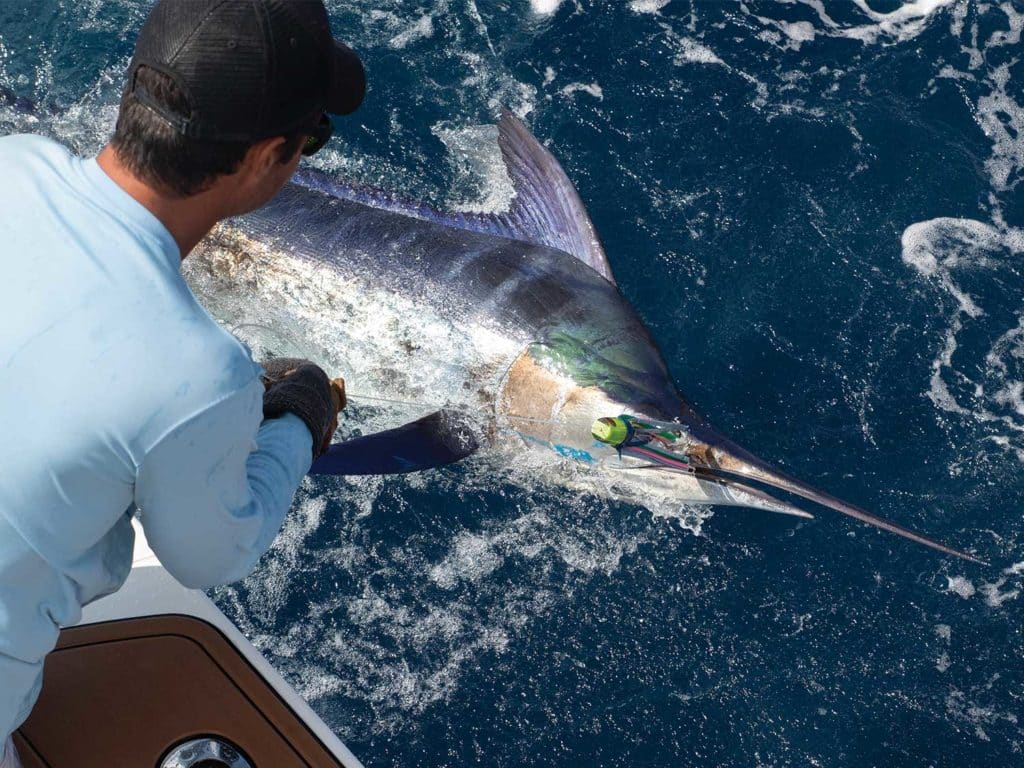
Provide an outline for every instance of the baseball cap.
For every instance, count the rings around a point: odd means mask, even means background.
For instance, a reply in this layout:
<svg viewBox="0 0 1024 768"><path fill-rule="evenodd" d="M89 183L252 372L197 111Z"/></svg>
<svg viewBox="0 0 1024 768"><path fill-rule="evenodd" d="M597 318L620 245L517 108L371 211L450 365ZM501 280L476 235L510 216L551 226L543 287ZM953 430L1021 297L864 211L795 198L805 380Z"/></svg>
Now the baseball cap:
<svg viewBox="0 0 1024 768"><path fill-rule="evenodd" d="M327 12L321 0L158 0L139 34L124 90L187 137L212 141L256 141L297 130L318 121L322 113L349 114L361 104L366 88L365 70L359 58L349 46L332 38ZM149 67L172 79L183 93L188 104L188 110L172 110L154 98L136 78L141 67Z"/></svg>

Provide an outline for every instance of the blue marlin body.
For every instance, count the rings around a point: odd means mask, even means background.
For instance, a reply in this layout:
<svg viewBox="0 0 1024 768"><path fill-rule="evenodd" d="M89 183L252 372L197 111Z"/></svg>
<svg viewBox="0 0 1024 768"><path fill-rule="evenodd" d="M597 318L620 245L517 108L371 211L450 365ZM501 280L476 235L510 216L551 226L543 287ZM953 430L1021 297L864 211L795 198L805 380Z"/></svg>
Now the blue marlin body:
<svg viewBox="0 0 1024 768"><path fill-rule="evenodd" d="M438 402L474 415L482 430L498 444L510 436L546 446L614 476L614 484L639 501L651 493L683 503L745 506L810 517L791 503L771 497L765 489L782 490L952 555L973 558L837 499L785 475L716 432L681 397L647 328L617 289L610 266L581 200L559 164L509 112L499 122L499 145L516 194L508 211L500 214L443 213L372 190L349 187L313 172L302 172L265 209L219 226L185 262L186 278L208 309L228 327L268 329L280 339L301 333L303 350L383 398ZM595 419L620 414L679 423L685 432L688 472L652 471L617 459L614 450L593 440L590 429Z"/></svg>

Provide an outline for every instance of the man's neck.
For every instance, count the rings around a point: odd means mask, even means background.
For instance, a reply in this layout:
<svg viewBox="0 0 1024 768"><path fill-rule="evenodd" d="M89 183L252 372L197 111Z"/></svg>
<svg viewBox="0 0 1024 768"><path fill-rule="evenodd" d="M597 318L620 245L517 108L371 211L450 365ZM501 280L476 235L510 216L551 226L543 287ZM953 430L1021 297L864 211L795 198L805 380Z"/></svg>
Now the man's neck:
<svg viewBox="0 0 1024 768"><path fill-rule="evenodd" d="M112 147L108 144L97 157L98 166L125 192L153 214L166 228L178 245L183 260L218 221L230 214L219 195L212 191L185 197L170 196L150 186L129 171L120 160Z"/></svg>

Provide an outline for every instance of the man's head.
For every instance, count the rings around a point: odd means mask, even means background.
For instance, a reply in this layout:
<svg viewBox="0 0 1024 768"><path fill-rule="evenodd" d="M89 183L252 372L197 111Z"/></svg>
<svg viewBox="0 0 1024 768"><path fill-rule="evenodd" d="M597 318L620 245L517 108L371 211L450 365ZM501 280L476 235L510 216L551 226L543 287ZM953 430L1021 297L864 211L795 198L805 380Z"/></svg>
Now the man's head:
<svg viewBox="0 0 1024 768"><path fill-rule="evenodd" d="M112 146L120 161L140 180L170 196L186 197L203 192L229 175L241 209L256 208L276 193L293 172L302 150L318 149L330 134L325 112L347 114L357 109L365 90L365 76L359 59L347 46L332 39L322 0L159 0L142 29L129 72Z"/></svg>

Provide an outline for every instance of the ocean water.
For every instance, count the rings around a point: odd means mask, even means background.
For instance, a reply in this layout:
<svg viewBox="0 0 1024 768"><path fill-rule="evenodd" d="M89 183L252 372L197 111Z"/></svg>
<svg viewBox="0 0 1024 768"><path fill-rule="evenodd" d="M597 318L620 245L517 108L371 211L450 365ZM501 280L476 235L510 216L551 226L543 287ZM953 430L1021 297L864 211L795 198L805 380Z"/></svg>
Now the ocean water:
<svg viewBox="0 0 1024 768"><path fill-rule="evenodd" d="M812 522L735 509L674 518L546 484L528 463L499 474L478 463L406 478L309 481L281 535L252 577L213 596L368 766L848 766L1014 765L1024 762L1024 669L1022 632L1024 455L1024 71L1024 5L1017 0L862 0L394 2L329 1L333 24L365 57L371 83L366 103L314 164L329 173L451 207L499 210L510 196L489 125L507 104L559 158L589 207L622 291L649 325L681 389L698 409L738 442L810 483L991 561L989 568L962 563L824 511ZM122 75L149 3L141 0L6 0L0 11L0 129L51 134L84 153L97 151L111 131Z"/></svg>

